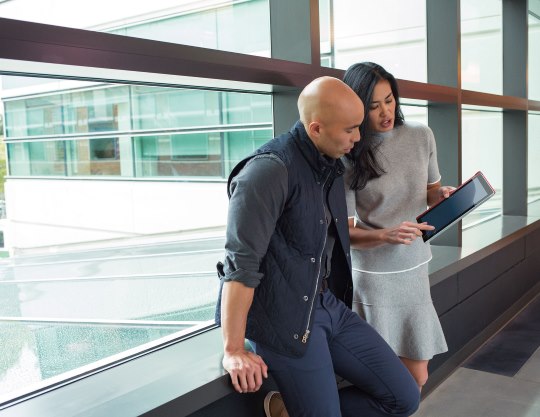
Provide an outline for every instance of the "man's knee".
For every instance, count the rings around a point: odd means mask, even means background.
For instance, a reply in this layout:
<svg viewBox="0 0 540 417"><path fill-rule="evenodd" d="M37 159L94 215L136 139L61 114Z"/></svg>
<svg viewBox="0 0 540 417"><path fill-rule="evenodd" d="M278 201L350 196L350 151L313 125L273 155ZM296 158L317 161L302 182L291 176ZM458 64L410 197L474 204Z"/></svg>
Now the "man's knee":
<svg viewBox="0 0 540 417"><path fill-rule="evenodd" d="M381 398L373 397L359 387L353 385L340 389L339 392L341 407L343 417L356 417L360 415L370 415L369 411L378 410L377 416L381 414L396 417L408 417L415 413L419 406L420 400L420 392L413 382L411 377L410 386L403 386L399 391Z"/></svg>
<svg viewBox="0 0 540 417"><path fill-rule="evenodd" d="M418 410L420 402L420 390L416 387L410 387L410 389L402 392L401 396L397 398L394 406L391 411L391 416L402 417L407 417L412 415Z"/></svg>

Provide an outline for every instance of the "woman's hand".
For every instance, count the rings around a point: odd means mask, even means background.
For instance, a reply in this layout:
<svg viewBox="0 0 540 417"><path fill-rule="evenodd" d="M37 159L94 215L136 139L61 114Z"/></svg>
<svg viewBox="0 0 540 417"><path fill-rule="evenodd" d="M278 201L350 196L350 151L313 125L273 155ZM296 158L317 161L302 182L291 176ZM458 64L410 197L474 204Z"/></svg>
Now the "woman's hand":
<svg viewBox="0 0 540 417"><path fill-rule="evenodd" d="M451 186L441 186L439 181L437 183L429 185L427 189L427 203L429 207L431 207L436 204L448 197L454 192L456 188Z"/></svg>
<svg viewBox="0 0 540 417"><path fill-rule="evenodd" d="M456 188L451 186L441 186L438 190L439 197L439 201L441 201L446 198L447 198L454 192Z"/></svg>
<svg viewBox="0 0 540 417"><path fill-rule="evenodd" d="M418 237L422 236L422 230L434 230L434 227L425 223L417 223L405 221L394 227L383 229L381 231L381 240L389 244L402 244L409 245Z"/></svg>

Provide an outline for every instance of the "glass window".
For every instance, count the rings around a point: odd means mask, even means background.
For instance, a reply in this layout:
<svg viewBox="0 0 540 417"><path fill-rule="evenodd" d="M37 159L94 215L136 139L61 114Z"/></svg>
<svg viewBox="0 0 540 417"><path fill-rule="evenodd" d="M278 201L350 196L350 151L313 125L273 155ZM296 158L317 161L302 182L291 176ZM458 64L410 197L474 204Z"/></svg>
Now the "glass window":
<svg viewBox="0 0 540 417"><path fill-rule="evenodd" d="M20 142L11 142L7 144L9 155L10 174L14 176L76 176L109 175L116 176L121 174L119 143L118 138L95 138L91 139Z"/></svg>
<svg viewBox="0 0 540 417"><path fill-rule="evenodd" d="M274 136L271 129L259 129L261 130L241 131L236 131L226 132L224 136L224 154L224 169L227 174L229 174L237 163L245 157L245 155L250 153L258 148Z"/></svg>
<svg viewBox="0 0 540 417"><path fill-rule="evenodd" d="M68 175L74 176L103 175L116 176L121 175L121 171L119 142L118 138L93 138L89 139L83 139L71 141L66 141L69 151L69 157L67 161L68 167Z"/></svg>
<svg viewBox="0 0 540 417"><path fill-rule="evenodd" d="M212 324L218 288L215 276L215 262L223 257L228 202L225 179L235 164L273 136L271 95L202 88L173 88L67 80L56 80L3 76L1 96L5 109L5 127L10 175L6 195L6 212L10 227L5 233L3 254L18 248L8 265L0 262L0 333L3 342L0 346L0 402L7 396L63 376L67 372L73 374L132 349L140 350L169 338L179 338Z"/></svg>
<svg viewBox="0 0 540 417"><path fill-rule="evenodd" d="M28 143L29 151L29 155L31 162L32 175L65 175L65 167L64 163L65 149L64 143L60 141L48 141L46 142L32 142Z"/></svg>
<svg viewBox="0 0 540 417"><path fill-rule="evenodd" d="M528 72L528 94L530 99L535 100L540 100L540 16L531 13L529 16L529 41L528 46L529 50L528 57L528 63L529 67ZM540 4L537 8L540 9ZM540 10L538 10L539 14Z"/></svg>
<svg viewBox="0 0 540 417"><path fill-rule="evenodd" d="M134 137L137 167L136 176L177 176L214 177L221 178L225 175L222 170L221 145L222 134L218 132L213 133L191 133L170 135Z"/></svg>
<svg viewBox="0 0 540 417"><path fill-rule="evenodd" d="M96 86L91 89L82 89L79 91L67 91L59 96L62 101L62 119L64 127L64 133L111 132L115 132L121 129L129 127L129 118L126 114L126 111L129 107L129 87L125 86L118 86L107 85L103 86Z"/></svg>
<svg viewBox="0 0 540 417"><path fill-rule="evenodd" d="M423 124L428 126L427 102L422 100L405 99L401 99L400 102L401 106L400 106L406 121L415 121Z"/></svg>
<svg viewBox="0 0 540 417"><path fill-rule="evenodd" d="M27 143L22 143L12 143L6 144L7 154L9 155L7 163L9 167L9 171L10 175L20 176L18 175L27 176L31 175L30 168L29 155Z"/></svg>
<svg viewBox="0 0 540 417"><path fill-rule="evenodd" d="M226 178L235 163L262 143L272 137L271 95L198 89L103 84L86 82L77 84L73 81L59 81L52 85L45 78L41 84L31 81L30 86L25 77L4 77L7 138L11 155L9 160L11 175L22 176L32 175L87 176L98 175L127 177L170 176Z"/></svg>
<svg viewBox="0 0 540 417"><path fill-rule="evenodd" d="M8 142L8 153L10 156L9 163L11 175L56 176L64 176L66 173L65 168L65 143L62 141L45 141L41 142L28 142L13 144Z"/></svg>
<svg viewBox="0 0 540 417"><path fill-rule="evenodd" d="M4 102L6 123L6 137L62 134L64 129L62 121L62 106L61 97L55 96L48 97L42 97L30 98L22 102L18 101L16 102L8 101Z"/></svg>
<svg viewBox="0 0 540 417"><path fill-rule="evenodd" d="M96 138L89 142L90 148L90 159L95 161L96 160L115 160L119 159L118 140L117 138Z"/></svg>
<svg viewBox="0 0 540 417"><path fill-rule="evenodd" d="M320 10L321 56L321 64L344 69L357 62L370 61L380 64L397 78L426 82L427 78L426 8L424 0L416 0L404 2L399 0L382 0L377 2L365 0L319 0Z"/></svg>
<svg viewBox="0 0 540 417"><path fill-rule="evenodd" d="M333 38L334 33L333 26L333 0L319 0L320 39L320 43L321 65L328 67L335 67L335 56L333 48L334 43Z"/></svg>
<svg viewBox="0 0 540 417"><path fill-rule="evenodd" d="M88 90L85 86L78 89L69 88L73 83L65 83L65 91L61 94L51 92L46 94L36 94L32 97L26 97L29 89L35 92L40 91L40 86L30 87L24 82L24 77L3 77L5 81L3 90L12 94L4 101L6 120L6 136L12 138L16 137L60 135L93 132L114 132L130 126L123 126L130 121L129 114L126 110L129 104L129 91L127 86L106 86L94 85L94 89ZM61 84L57 85L56 91L61 90ZM40 84L42 88L49 83ZM19 97L14 97L19 90ZM123 120L118 117L120 113Z"/></svg>
<svg viewBox="0 0 540 417"><path fill-rule="evenodd" d="M270 96L261 94L242 94L227 92L221 93L223 116L223 123L230 125L266 123L272 119L272 115L270 101Z"/></svg>
<svg viewBox="0 0 540 417"><path fill-rule="evenodd" d="M220 113L219 98L220 92L212 91L168 88L142 87L134 86L133 90L133 129L178 128L204 126L214 126L220 124Z"/></svg>
<svg viewBox="0 0 540 417"><path fill-rule="evenodd" d="M498 94L502 94L502 0L461 0L461 83L463 89Z"/></svg>
<svg viewBox="0 0 540 417"><path fill-rule="evenodd" d="M540 200L540 163L539 165L540 157L540 113L529 113L528 118L528 195L528 203L531 203Z"/></svg>
<svg viewBox="0 0 540 417"><path fill-rule="evenodd" d="M5 192L4 187L5 177L7 173L7 169L6 158L7 150L3 138L3 119L0 115L0 231L2 243L0 246L0 248L4 247L3 240L3 233L4 225L1 219L4 219L6 214L5 207L5 203L4 196ZM4 252L0 250L0 258L4 256ZM1 100L0 102L0 113L1 111Z"/></svg>
<svg viewBox="0 0 540 417"><path fill-rule="evenodd" d="M464 228L473 226L477 223L502 214L502 182L503 166L502 143L502 112L499 110L484 108L463 109L462 114L462 178L464 182L478 171L482 171L488 180L497 192L492 198L464 218L462 223Z"/></svg>
<svg viewBox="0 0 540 417"><path fill-rule="evenodd" d="M18 0L0 3L0 17L106 32L134 37L263 56L270 56L269 0L233 0L229 1L215 0L200 2L188 0L159 0L135 2L126 0L95 0L91 2L75 2L71 0L56 0L52 2L45 2L41 0Z"/></svg>

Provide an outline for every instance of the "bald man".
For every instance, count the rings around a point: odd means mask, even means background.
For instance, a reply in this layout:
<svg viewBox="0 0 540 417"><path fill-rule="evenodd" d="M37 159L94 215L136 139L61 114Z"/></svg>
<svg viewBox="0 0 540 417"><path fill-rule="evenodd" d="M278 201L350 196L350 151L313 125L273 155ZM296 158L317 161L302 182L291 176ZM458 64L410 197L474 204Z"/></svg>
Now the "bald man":
<svg viewBox="0 0 540 417"><path fill-rule="evenodd" d="M229 176L228 189L230 199L224 262L217 265L222 284L215 319L222 326L224 345L223 366L230 375L234 387L239 393L257 392L270 371L279 388L291 417L386 416L410 416L418 407L419 393L415 383L405 367L379 335L357 315L350 310L351 278L349 233L342 175L344 168L339 158L350 151L360 139L359 127L363 120L364 108L358 96L339 79L323 76L311 82L301 93L298 102L300 119L289 132L271 140L239 163ZM266 416L281 417L288 415L285 410L274 411L271 404L265 402ZM335 373L353 384L338 391ZM245 337L250 341L252 352L245 349Z"/></svg>

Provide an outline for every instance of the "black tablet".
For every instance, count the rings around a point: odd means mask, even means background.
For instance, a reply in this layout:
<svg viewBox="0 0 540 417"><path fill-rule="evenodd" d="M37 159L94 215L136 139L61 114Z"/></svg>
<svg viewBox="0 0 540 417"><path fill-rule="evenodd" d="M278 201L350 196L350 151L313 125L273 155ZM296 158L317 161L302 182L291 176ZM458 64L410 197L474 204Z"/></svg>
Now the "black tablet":
<svg viewBox="0 0 540 417"><path fill-rule="evenodd" d="M496 193L483 174L479 171L459 187L447 198L441 201L415 218L418 223L426 222L430 225L434 226L435 230L422 231L424 242L428 241L458 221L467 214L486 201Z"/></svg>

